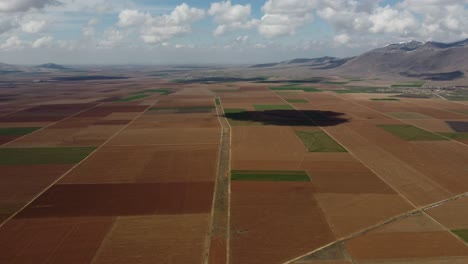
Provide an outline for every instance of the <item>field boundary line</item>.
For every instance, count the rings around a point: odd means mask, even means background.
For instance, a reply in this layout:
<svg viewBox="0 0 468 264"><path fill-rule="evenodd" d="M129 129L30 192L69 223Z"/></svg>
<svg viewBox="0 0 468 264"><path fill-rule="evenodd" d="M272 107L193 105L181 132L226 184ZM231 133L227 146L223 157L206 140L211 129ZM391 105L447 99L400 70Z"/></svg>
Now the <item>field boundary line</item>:
<svg viewBox="0 0 468 264"><path fill-rule="evenodd" d="M15 217L18 213L22 211L35 201L38 198L61 180L73 170L91 157L100 149L127 127L133 122L147 111L153 105L158 101L155 102L149 106L143 111L138 115L133 118L129 123L117 131L103 143L99 146L92 152L82 160L73 166L67 171L58 178L47 187L40 192L40 193L35 196L27 203L0 224L0 228L1 228L9 221Z"/></svg>
<svg viewBox="0 0 468 264"><path fill-rule="evenodd" d="M430 216L424 211L439 206L457 200L461 198L468 197L468 192L465 193L457 195L453 197L436 202L432 204L420 207L414 210L409 211L390 218L385 221L381 222L377 224L366 228L334 241L307 253L285 262L282 264L291 264L307 256L315 253L328 247L363 235L369 232L404 218L411 217L412 215L423 214L427 216L436 223L442 226L443 228L454 236L455 236L464 243L466 243L454 234L444 226Z"/></svg>
<svg viewBox="0 0 468 264"><path fill-rule="evenodd" d="M215 186L213 192L210 220L208 234L205 243L204 254L204 258L203 263L208 264L210 263L210 259L213 235L215 227L214 228L215 215L217 196L220 186L219 177L220 177L221 169L222 155L223 139L225 130L219 118L218 108L216 102L217 97L214 97L213 100L215 103L215 108L217 117L216 118L221 129L218 146L217 165L215 171Z"/></svg>
<svg viewBox="0 0 468 264"><path fill-rule="evenodd" d="M95 105L78 112L74 114L57 121L50 124L32 132L25 135L23 135L13 140L0 145L0 148L2 148L7 145L16 141L22 138L33 134L46 129L60 122L65 121L78 115L89 110L102 105L105 103L100 103L96 105Z"/></svg>
<svg viewBox="0 0 468 264"><path fill-rule="evenodd" d="M386 116L390 118L401 122L418 128L428 132L432 134L436 135L449 140L450 141L457 143L465 147L468 147L468 145L465 144L461 142L454 140L450 138L427 130L417 125L412 124L402 119L399 119L391 116L385 113L371 108L365 105L363 105L357 102L343 98L339 96L332 94L332 96L336 96L335 97L340 99L362 107L366 108L370 110L381 114ZM436 109L438 108L433 108Z"/></svg>

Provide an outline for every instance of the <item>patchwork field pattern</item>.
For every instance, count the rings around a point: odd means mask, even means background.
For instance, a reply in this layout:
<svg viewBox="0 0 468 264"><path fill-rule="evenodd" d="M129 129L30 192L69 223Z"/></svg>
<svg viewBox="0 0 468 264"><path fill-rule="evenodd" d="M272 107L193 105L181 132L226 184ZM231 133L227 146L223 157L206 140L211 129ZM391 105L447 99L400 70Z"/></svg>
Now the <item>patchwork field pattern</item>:
<svg viewBox="0 0 468 264"><path fill-rule="evenodd" d="M380 93L385 81L359 79L359 83L352 87L351 79L337 78L315 83L251 81L231 79L227 82L171 81L167 74L146 76L140 71L133 78L122 80L32 83L30 79L17 85L17 96L10 96L13 90L0 92L13 99L0 102L0 263L186 263L233 264L296 263L300 264L351 263L375 264L468 263L468 177L468 105L440 99L409 98ZM391 88L416 89L423 83L402 81Z"/></svg>

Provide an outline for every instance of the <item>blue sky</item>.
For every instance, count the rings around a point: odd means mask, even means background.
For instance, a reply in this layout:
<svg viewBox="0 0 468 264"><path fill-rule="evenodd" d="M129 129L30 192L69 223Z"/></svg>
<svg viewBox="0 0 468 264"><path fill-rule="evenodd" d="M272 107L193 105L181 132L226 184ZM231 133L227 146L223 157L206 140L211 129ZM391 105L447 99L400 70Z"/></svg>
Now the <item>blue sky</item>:
<svg viewBox="0 0 468 264"><path fill-rule="evenodd" d="M315 57L327 55L341 57L352 56L389 43L413 40L427 41L431 40L449 42L468 37L468 0L257 0L205 1L197 0L177 1L161 0L157 1L143 0L58 0L0 0L0 63L31 64L50 62L70 64L147 64L216 63L229 64L270 62L300 57Z"/></svg>

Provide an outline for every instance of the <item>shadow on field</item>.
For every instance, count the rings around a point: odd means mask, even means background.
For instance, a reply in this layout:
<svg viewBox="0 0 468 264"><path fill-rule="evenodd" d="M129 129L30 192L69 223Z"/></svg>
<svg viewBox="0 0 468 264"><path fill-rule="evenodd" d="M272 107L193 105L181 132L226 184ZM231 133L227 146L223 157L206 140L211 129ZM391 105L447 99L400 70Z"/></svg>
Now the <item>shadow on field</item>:
<svg viewBox="0 0 468 264"><path fill-rule="evenodd" d="M267 110L265 111L242 111L225 113L224 116L231 122L246 122L261 123L265 125L288 126L333 126L347 122L348 122L348 119L344 118L344 113L330 111L308 110L299 111L297 110Z"/></svg>

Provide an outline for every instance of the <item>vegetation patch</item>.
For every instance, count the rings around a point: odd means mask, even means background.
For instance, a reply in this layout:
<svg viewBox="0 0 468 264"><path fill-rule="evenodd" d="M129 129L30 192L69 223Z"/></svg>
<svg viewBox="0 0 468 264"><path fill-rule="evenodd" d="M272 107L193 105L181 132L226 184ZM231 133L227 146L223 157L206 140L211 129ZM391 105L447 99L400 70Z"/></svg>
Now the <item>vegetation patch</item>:
<svg viewBox="0 0 468 264"><path fill-rule="evenodd" d="M222 105L221 104L221 100L219 98L215 98L215 104L218 106Z"/></svg>
<svg viewBox="0 0 468 264"><path fill-rule="evenodd" d="M456 132L452 133L448 132L444 132L442 133L436 133L446 137L455 140L468 140L468 132Z"/></svg>
<svg viewBox="0 0 468 264"><path fill-rule="evenodd" d="M391 85L392 88L418 88L422 87L425 83L426 82L418 81L414 81L416 82L411 82L395 84Z"/></svg>
<svg viewBox="0 0 468 264"><path fill-rule="evenodd" d="M308 100L304 99L286 99L287 102L292 103L308 103Z"/></svg>
<svg viewBox="0 0 468 264"><path fill-rule="evenodd" d="M58 147L54 148L0 148L0 165L24 165L47 164L74 164L79 162L85 158L97 148L95 147Z"/></svg>
<svg viewBox="0 0 468 264"><path fill-rule="evenodd" d="M304 87L300 85L296 84L290 84L288 85L273 87L268 88L273 91L296 91L313 92L320 92L322 91L318 89L313 87Z"/></svg>
<svg viewBox="0 0 468 264"><path fill-rule="evenodd" d="M416 127L411 125L377 125L386 131L395 135L402 139L409 141L443 141L448 139L443 137L439 135Z"/></svg>
<svg viewBox="0 0 468 264"><path fill-rule="evenodd" d="M397 93L399 92L393 89L389 89L385 87L370 87L350 86L346 86L346 89L340 90L333 90L333 92L341 94L352 93Z"/></svg>
<svg viewBox="0 0 468 264"><path fill-rule="evenodd" d="M309 151L310 152L346 152L348 151L326 133L322 131L296 131L296 135L298 136Z"/></svg>
<svg viewBox="0 0 468 264"><path fill-rule="evenodd" d="M117 100L117 102L128 102L138 100L149 96L150 95L142 94L135 94L137 95L133 95Z"/></svg>
<svg viewBox="0 0 468 264"><path fill-rule="evenodd" d="M399 99L395 98L371 98L372 101L400 101Z"/></svg>
<svg viewBox="0 0 468 264"><path fill-rule="evenodd" d="M13 127L11 128L0 128L0 136L20 136L28 134L40 129L40 127Z"/></svg>
<svg viewBox="0 0 468 264"><path fill-rule="evenodd" d="M288 105L254 105L255 110L260 111L281 110L295 110L292 106Z"/></svg>
<svg viewBox="0 0 468 264"><path fill-rule="evenodd" d="M305 171L260 171L252 170L233 170L231 173L231 180L234 181L278 181L301 182L310 182L310 179L308 175Z"/></svg>
<svg viewBox="0 0 468 264"><path fill-rule="evenodd" d="M466 242L468 243L468 229L463 229L461 230L453 230L451 231Z"/></svg>
<svg viewBox="0 0 468 264"><path fill-rule="evenodd" d="M432 117L428 116L415 112L392 112L388 113L385 113L388 115L398 119L432 119Z"/></svg>

